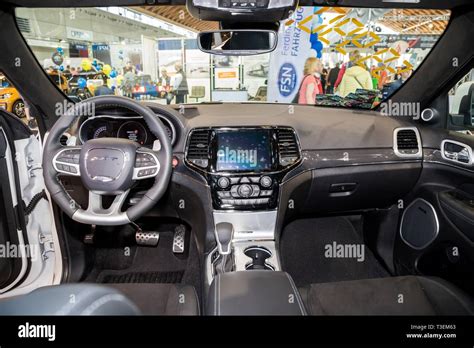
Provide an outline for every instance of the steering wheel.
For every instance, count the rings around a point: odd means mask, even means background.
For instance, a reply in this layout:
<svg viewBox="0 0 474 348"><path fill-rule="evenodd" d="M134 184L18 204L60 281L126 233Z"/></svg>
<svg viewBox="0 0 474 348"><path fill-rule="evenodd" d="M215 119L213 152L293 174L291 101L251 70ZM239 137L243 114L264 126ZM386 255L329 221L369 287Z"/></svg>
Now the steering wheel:
<svg viewBox="0 0 474 348"><path fill-rule="evenodd" d="M45 184L52 198L65 213L74 220L85 224L108 225L123 225L135 220L144 214L156 204L166 191L171 176L172 166L172 153L171 144L162 122L151 109L129 98L114 96L99 96L88 99L76 104L60 117L50 131L45 141L43 157L43 169ZM149 129L160 142L160 148L156 151L141 146L132 140L117 138L104 138L92 139L86 142L81 146L62 146L59 140L62 135L78 117L87 116L93 116L95 111L107 107L125 108L143 117ZM85 210L77 204L65 190L58 178L58 174L74 176L80 176L85 187L89 191L88 206ZM123 212L122 207L132 185L138 180L155 178L153 186L148 190L140 201ZM104 196L115 196L110 207L104 208L103 203Z"/></svg>

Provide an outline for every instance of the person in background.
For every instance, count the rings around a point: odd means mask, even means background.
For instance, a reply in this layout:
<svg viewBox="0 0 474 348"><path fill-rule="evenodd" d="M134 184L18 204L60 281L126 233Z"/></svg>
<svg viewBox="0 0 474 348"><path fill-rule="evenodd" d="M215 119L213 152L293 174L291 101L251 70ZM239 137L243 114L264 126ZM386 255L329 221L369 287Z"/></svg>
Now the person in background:
<svg viewBox="0 0 474 348"><path fill-rule="evenodd" d="M334 85L334 90L336 90L339 86L345 73L346 69L351 67L358 61L353 57L358 56L356 57L361 57L360 52L359 50L354 50L349 53L349 60L348 62L343 64L340 70L336 81Z"/></svg>
<svg viewBox="0 0 474 348"><path fill-rule="evenodd" d="M364 67L360 65L356 65L354 62L360 61L362 57L359 53L352 56L351 66L347 68L343 76L340 84L338 90L340 96L344 97L351 93L353 93L358 89L364 89L369 90L373 89L373 85L372 78L368 70Z"/></svg>
<svg viewBox="0 0 474 348"><path fill-rule="evenodd" d="M108 87L107 82L107 77L103 76L103 84L95 89L94 94L95 96L110 95L114 95L114 93L112 89Z"/></svg>
<svg viewBox="0 0 474 348"><path fill-rule="evenodd" d="M161 70L161 75L159 79L159 83L163 88L162 93L162 97L166 98L166 101L168 105L172 103L171 102L174 96L173 95L170 91L171 85L171 78L168 74L167 70L163 67Z"/></svg>
<svg viewBox="0 0 474 348"><path fill-rule="evenodd" d="M304 67L304 76L299 89L298 94L298 104L316 104L316 94L323 94L323 88L321 82L321 74L323 69L323 65L319 59L314 57L311 57L306 60Z"/></svg>
<svg viewBox="0 0 474 348"><path fill-rule="evenodd" d="M402 66L399 74L397 74L397 79L392 82L386 86L386 88L384 91L388 97L391 95L401 87L411 75L412 74L412 70L407 68L406 66Z"/></svg>
<svg viewBox="0 0 474 348"><path fill-rule="evenodd" d="M67 65L66 68L62 73L67 75L70 74L71 74L71 66L69 65Z"/></svg>
<svg viewBox="0 0 474 348"><path fill-rule="evenodd" d="M327 85L328 69L324 67L323 67L321 75L321 82L322 86L323 94L326 93Z"/></svg>
<svg viewBox="0 0 474 348"><path fill-rule="evenodd" d="M335 93L334 92L334 86L337 80L339 74L340 68L340 63L336 63L334 68L330 69L327 80L326 85L326 93L331 94Z"/></svg>
<svg viewBox="0 0 474 348"><path fill-rule="evenodd" d="M378 62L378 67L384 69L379 72L378 85L377 84L378 89L382 90L384 86L388 81L388 75L385 64L381 62L379 64Z"/></svg>
<svg viewBox="0 0 474 348"><path fill-rule="evenodd" d="M176 97L176 104L180 104L185 103L185 96L189 93L188 88L188 86L186 76L181 63L177 62L175 65L176 75L174 76L173 87L173 92Z"/></svg>
<svg viewBox="0 0 474 348"><path fill-rule="evenodd" d="M130 62L126 64L128 65L123 68L123 74L122 89L123 95L131 98L132 96L132 92L135 82L136 75L133 66L132 67Z"/></svg>
<svg viewBox="0 0 474 348"><path fill-rule="evenodd" d="M71 71L71 76L77 76L78 74L78 70L75 69L77 68L72 67L71 68L70 73Z"/></svg>

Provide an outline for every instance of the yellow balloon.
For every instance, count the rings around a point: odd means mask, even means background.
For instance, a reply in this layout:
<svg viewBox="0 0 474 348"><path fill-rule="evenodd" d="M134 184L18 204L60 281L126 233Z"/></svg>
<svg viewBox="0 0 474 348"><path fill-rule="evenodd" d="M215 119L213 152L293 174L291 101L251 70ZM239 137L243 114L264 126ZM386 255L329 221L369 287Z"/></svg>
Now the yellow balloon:
<svg viewBox="0 0 474 348"><path fill-rule="evenodd" d="M117 80L117 84L120 85L122 84L124 78L123 75L118 75L116 79Z"/></svg>
<svg viewBox="0 0 474 348"><path fill-rule="evenodd" d="M109 75L112 70L112 67L109 65L107 64L103 66L102 71L107 75Z"/></svg>
<svg viewBox="0 0 474 348"><path fill-rule="evenodd" d="M92 64L90 60L88 59L83 59L81 63L81 67L83 71L87 71L91 70L92 66Z"/></svg>

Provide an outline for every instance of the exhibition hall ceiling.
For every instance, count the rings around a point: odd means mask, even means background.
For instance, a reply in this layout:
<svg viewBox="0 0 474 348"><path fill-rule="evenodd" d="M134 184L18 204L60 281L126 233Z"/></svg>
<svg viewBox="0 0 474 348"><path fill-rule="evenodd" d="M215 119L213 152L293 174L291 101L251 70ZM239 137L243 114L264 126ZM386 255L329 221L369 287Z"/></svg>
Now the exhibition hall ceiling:
<svg viewBox="0 0 474 348"><path fill-rule="evenodd" d="M438 34L442 33L447 23L445 17L449 17L449 11L441 10L427 10L423 18L420 19L418 10L402 9L394 9L385 14L383 18L379 19L379 23L383 24L387 27L399 33L412 34ZM196 32L219 29L219 22L201 21L191 16L187 11L185 6L141 6L133 8L139 11L158 18L166 20L185 27ZM347 10L339 8L338 12L342 11L347 13Z"/></svg>
<svg viewBox="0 0 474 348"><path fill-rule="evenodd" d="M219 23L217 22L205 21L199 20L191 16L188 12L185 6L141 6L132 8L138 11L173 23L179 25L186 27L188 29L198 32L210 30L215 30L219 29Z"/></svg>

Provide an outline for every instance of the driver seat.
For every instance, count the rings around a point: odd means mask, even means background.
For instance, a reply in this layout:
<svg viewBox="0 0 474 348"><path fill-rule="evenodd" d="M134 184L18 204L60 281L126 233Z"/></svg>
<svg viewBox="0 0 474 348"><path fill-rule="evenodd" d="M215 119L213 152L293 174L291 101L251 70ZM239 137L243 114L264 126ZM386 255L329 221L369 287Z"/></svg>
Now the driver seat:
<svg viewBox="0 0 474 348"><path fill-rule="evenodd" d="M28 294L0 300L0 315L199 315L199 303L194 287L178 284L150 284L146 283L136 284L112 284L102 285L83 283L43 287L35 290Z"/></svg>

